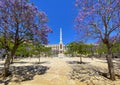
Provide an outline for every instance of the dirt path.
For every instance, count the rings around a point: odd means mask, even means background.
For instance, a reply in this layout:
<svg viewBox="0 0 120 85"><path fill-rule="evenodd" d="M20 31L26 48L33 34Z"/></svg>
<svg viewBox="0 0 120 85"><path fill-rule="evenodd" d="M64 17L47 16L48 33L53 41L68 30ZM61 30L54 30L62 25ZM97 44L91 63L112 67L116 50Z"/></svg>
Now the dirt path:
<svg viewBox="0 0 120 85"><path fill-rule="evenodd" d="M33 80L29 81L22 82L18 84L19 83L15 84L17 83L9 83L9 85L86 85L83 83L78 82L80 81L74 80L69 79L68 74L70 70L71 72L71 70L70 66L66 63L64 58L54 58L52 59L53 58L49 59L49 63L46 63L42 65L47 66L51 68L43 75L36 75Z"/></svg>

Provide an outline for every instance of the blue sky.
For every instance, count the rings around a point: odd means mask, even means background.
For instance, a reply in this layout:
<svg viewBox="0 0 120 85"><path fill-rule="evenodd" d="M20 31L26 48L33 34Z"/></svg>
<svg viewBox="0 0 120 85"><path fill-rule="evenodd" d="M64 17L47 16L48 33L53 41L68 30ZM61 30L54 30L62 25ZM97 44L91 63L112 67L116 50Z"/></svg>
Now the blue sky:
<svg viewBox="0 0 120 85"><path fill-rule="evenodd" d="M75 0L29 0L32 2L38 7L38 9L43 11L46 12L47 16L48 15L49 20L48 25L52 28L53 32L51 35L50 33L48 37L49 43L50 44L58 44L59 42L59 33L60 27L62 28L63 32L63 43L66 44L68 43L76 40L76 32L74 28L74 24L73 22L76 14L75 13L75 4L74 6Z"/></svg>

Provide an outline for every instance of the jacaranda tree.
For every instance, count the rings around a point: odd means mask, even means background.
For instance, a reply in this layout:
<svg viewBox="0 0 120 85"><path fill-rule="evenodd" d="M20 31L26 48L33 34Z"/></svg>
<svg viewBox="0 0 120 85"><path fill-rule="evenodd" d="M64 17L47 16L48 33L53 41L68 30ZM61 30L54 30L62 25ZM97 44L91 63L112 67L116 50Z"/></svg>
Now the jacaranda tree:
<svg viewBox="0 0 120 85"><path fill-rule="evenodd" d="M4 67L4 71L3 73L4 77L8 76L9 71L9 67L15 53L20 44L21 44L30 40L37 39L42 43L47 43L47 33L51 31L51 30L46 24L48 20L47 15L43 12L38 10L37 7L32 4L26 0L0 0L0 36L4 37L3 38L3 41L1 43L3 44L4 48L8 54L8 56L5 61ZM8 41L13 44L12 48L13 49L9 50L9 45Z"/></svg>
<svg viewBox="0 0 120 85"><path fill-rule="evenodd" d="M75 25L79 33L81 33L81 35L86 36L90 38L97 39L99 39L106 45L107 49L107 55L106 55L108 66L110 77L110 79L115 80L115 77L114 68L111 56L112 46L113 48L114 43L120 34L120 0L76 0L76 4L75 4L78 10L76 11L78 11L78 15L76 17L75 21ZM111 42L110 43L111 36L113 41ZM85 39L84 37L83 39Z"/></svg>

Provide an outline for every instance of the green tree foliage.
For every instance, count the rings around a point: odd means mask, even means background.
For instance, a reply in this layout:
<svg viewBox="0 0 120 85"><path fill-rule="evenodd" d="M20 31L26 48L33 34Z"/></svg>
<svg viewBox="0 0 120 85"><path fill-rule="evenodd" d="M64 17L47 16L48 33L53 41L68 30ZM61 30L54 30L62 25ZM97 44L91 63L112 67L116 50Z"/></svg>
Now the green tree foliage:
<svg viewBox="0 0 120 85"><path fill-rule="evenodd" d="M98 53L100 58L101 56L102 58L101 54L106 54L107 52L107 48L105 44L101 42L100 42L96 49L96 53ZM112 53L115 54L115 53L119 53L120 49L120 43L118 42L116 42L113 47L112 49ZM114 55L113 56L114 58Z"/></svg>
<svg viewBox="0 0 120 85"><path fill-rule="evenodd" d="M20 56L23 57L21 56L25 57L23 56L27 57L31 56L33 54L33 50L32 52L34 46L33 45L32 43L26 42L24 43L23 43L20 45L16 51L15 55L18 56Z"/></svg>
<svg viewBox="0 0 120 85"><path fill-rule="evenodd" d="M67 54L69 54L73 57L74 56L76 56L77 50L77 44L79 43L75 42L73 42L69 43L66 47L67 47Z"/></svg>
<svg viewBox="0 0 120 85"><path fill-rule="evenodd" d="M93 45L89 44L86 44L82 42L72 42L68 44L67 47L67 54L69 54L73 57L74 56L76 56L80 57L80 63L82 63L82 56L84 56L92 53L94 51L90 50L93 48Z"/></svg>

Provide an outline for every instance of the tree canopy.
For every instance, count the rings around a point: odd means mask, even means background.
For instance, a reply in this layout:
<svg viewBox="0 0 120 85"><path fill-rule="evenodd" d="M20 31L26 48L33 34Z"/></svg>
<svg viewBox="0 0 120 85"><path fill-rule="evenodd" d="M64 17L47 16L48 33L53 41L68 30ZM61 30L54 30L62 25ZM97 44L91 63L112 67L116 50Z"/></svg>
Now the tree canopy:
<svg viewBox="0 0 120 85"><path fill-rule="evenodd" d="M120 7L120 0L76 0L76 6L78 10L78 14L75 19L75 26L79 32L81 32L82 35L80 36L86 36L90 38L96 39L97 38L104 41L105 43L108 42L107 39L110 40L111 36L114 41L117 37L118 39L118 35L120 35L120 9L119 11ZM86 38L81 38L84 39Z"/></svg>

